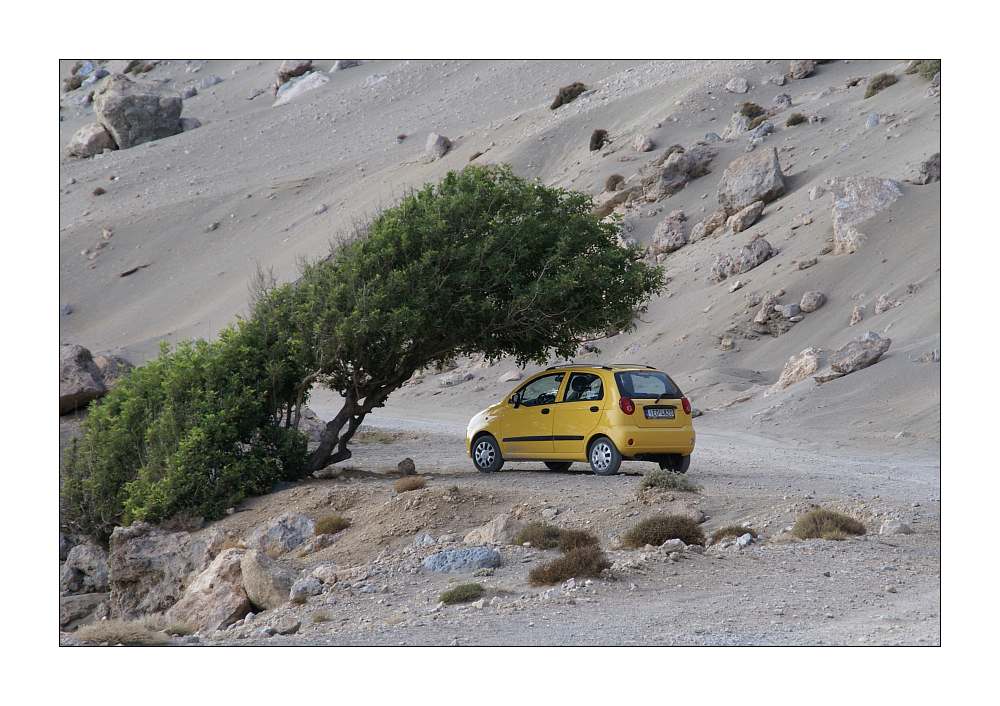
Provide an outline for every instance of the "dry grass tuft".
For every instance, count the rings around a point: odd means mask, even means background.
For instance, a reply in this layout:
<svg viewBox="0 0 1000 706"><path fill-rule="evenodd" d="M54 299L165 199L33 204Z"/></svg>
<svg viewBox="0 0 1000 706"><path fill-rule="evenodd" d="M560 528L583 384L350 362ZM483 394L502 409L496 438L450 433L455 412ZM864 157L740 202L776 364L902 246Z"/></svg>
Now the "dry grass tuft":
<svg viewBox="0 0 1000 706"><path fill-rule="evenodd" d="M408 476L398 479L393 485L394 490L398 493L402 493L416 490L424 488L426 485L426 480L423 476Z"/></svg>
<svg viewBox="0 0 1000 706"><path fill-rule="evenodd" d="M613 192L618 190L625 180L623 176L619 174L612 174L606 179L605 186L605 191L609 192Z"/></svg>
<svg viewBox="0 0 1000 706"><path fill-rule="evenodd" d="M767 119L767 115L759 115L751 120L748 126L748 130L752 130L760 126Z"/></svg>
<svg viewBox="0 0 1000 706"><path fill-rule="evenodd" d="M312 623L320 623L329 622L333 620L333 616L329 612L325 611L317 611L310 614L310 619Z"/></svg>
<svg viewBox="0 0 1000 706"><path fill-rule="evenodd" d="M575 549L583 547L599 546L599 539L593 534L587 531L579 530L562 529L559 532L558 546L561 552L567 553Z"/></svg>
<svg viewBox="0 0 1000 706"><path fill-rule="evenodd" d="M523 528L515 537L514 543L519 544L530 543L532 547L540 549L550 549L558 546L561 532L559 528L543 522L532 522Z"/></svg>
<svg viewBox="0 0 1000 706"><path fill-rule="evenodd" d="M697 492L700 488L688 480L684 475L657 469L647 472L643 477L640 483L640 490L651 488L656 488L690 492Z"/></svg>
<svg viewBox="0 0 1000 706"><path fill-rule="evenodd" d="M881 73L872 77L868 83L865 95L865 99L872 97L884 89L889 87L897 83L897 79L895 75L890 73Z"/></svg>
<svg viewBox="0 0 1000 706"><path fill-rule="evenodd" d="M715 531L712 535L710 540L710 544L715 544L724 539L730 537L738 537L748 533L752 535L755 539L759 536L756 531L752 529L736 525L730 525Z"/></svg>
<svg viewBox="0 0 1000 706"><path fill-rule="evenodd" d="M752 120L760 116L764 116L767 112L759 105L752 102L744 102L739 109L740 114Z"/></svg>
<svg viewBox="0 0 1000 706"><path fill-rule="evenodd" d="M608 141L608 135L607 130L601 129L595 129L592 133L589 143L589 151L596 151L602 148Z"/></svg>
<svg viewBox="0 0 1000 706"><path fill-rule="evenodd" d="M168 636L162 632L153 629L144 621L124 621L116 619L98 621L82 626L76 631L76 635L81 641L97 644L140 646L152 646L168 644Z"/></svg>
<svg viewBox="0 0 1000 706"><path fill-rule="evenodd" d="M335 534L348 528L351 524L350 520L337 514L323 516L315 524L315 535Z"/></svg>
<svg viewBox="0 0 1000 706"><path fill-rule="evenodd" d="M864 524L856 519L841 513L824 509L815 509L798 518L793 527L792 532L795 536L801 539L808 539L819 538L833 540L844 540L850 535L863 535L867 532Z"/></svg>
<svg viewBox="0 0 1000 706"><path fill-rule="evenodd" d="M807 122L807 117L801 113L795 112L790 115L786 121L786 126L789 127L797 125L803 123Z"/></svg>
<svg viewBox="0 0 1000 706"><path fill-rule="evenodd" d="M550 107L553 111L563 105L570 103L574 100L581 94L587 90L585 85L580 82L575 82L571 84L560 88L553 102Z"/></svg>
<svg viewBox="0 0 1000 706"><path fill-rule="evenodd" d="M679 515L659 515L647 519L640 522L625 533L622 538L623 546L634 549L649 545L658 546L670 539L679 539L689 544L705 545L705 537L697 522L687 516Z"/></svg>
<svg viewBox="0 0 1000 706"><path fill-rule="evenodd" d="M391 433L380 430L364 430L357 433L354 438L358 443L369 443L390 444L396 442L396 437Z"/></svg>
<svg viewBox="0 0 1000 706"><path fill-rule="evenodd" d="M103 187L98 186L92 192L94 196L98 196L103 195L107 192L106 191Z"/></svg>
<svg viewBox="0 0 1000 706"><path fill-rule="evenodd" d="M560 583L571 578L595 578L600 577L602 571L610 566L610 562L602 550L596 546L581 546L567 552L562 556L549 563L535 567L529 574L529 580L532 585L550 585Z"/></svg>
<svg viewBox="0 0 1000 706"><path fill-rule="evenodd" d="M940 60L925 59L923 60L917 60L906 70L905 74L918 74L927 81L931 81L936 74L940 72L941 68L941 64Z"/></svg>
<svg viewBox="0 0 1000 706"><path fill-rule="evenodd" d="M456 586L440 594L439 600L446 604L452 604L468 602L478 599L483 593L484 589L482 585L478 583L465 583Z"/></svg>

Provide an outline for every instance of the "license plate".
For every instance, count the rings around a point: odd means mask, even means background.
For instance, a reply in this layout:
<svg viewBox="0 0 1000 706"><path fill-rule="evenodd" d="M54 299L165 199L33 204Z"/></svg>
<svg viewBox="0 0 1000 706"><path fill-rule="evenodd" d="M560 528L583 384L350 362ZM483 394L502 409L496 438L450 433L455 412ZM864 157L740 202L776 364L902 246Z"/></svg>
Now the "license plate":
<svg viewBox="0 0 1000 706"><path fill-rule="evenodd" d="M644 409L646 419L675 419L675 410L672 408L647 408Z"/></svg>

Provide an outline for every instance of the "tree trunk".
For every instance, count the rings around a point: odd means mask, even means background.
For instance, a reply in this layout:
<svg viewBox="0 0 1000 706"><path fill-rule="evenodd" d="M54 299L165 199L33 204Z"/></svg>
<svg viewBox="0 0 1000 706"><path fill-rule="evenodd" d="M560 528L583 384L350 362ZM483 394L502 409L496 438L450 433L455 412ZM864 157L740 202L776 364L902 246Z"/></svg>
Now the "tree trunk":
<svg viewBox="0 0 1000 706"><path fill-rule="evenodd" d="M347 398L344 402L343 406L334 418L328 421L322 434L318 448L311 454L306 467L310 472L320 470L330 464L350 458L350 451L346 448L346 444L350 437L345 433L345 439L341 439L340 432L348 420L352 420L355 404L353 399ZM333 457L334 448L338 449L337 456ZM353 431L349 429L350 435L353 436Z"/></svg>

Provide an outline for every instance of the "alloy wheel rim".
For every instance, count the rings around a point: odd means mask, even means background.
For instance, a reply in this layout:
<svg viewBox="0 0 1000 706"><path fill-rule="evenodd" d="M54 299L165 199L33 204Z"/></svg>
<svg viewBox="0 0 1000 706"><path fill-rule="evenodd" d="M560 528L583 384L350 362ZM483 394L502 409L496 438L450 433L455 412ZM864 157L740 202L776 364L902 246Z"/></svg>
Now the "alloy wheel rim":
<svg viewBox="0 0 1000 706"><path fill-rule="evenodd" d="M476 447L474 454L477 465L484 468L490 466L494 462L496 455L492 444L482 440Z"/></svg>
<svg viewBox="0 0 1000 706"><path fill-rule="evenodd" d="M604 470L610 466L612 454L609 446L605 443L600 443L594 446L591 455L593 465L600 470Z"/></svg>

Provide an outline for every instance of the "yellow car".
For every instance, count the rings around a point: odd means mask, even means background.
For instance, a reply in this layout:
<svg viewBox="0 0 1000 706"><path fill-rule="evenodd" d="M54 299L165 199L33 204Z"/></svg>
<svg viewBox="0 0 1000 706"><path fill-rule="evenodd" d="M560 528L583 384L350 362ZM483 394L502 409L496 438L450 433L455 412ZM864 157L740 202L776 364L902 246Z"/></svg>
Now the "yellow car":
<svg viewBox="0 0 1000 706"><path fill-rule="evenodd" d="M502 401L478 413L470 420L467 431L467 449L477 469L483 472L497 472L506 461L540 461L553 470L566 470L575 461L589 462L594 474L616 475L623 460L655 461L664 469L681 473L687 472L695 441L690 402L666 374L647 365L556 365L528 378Z"/></svg>

